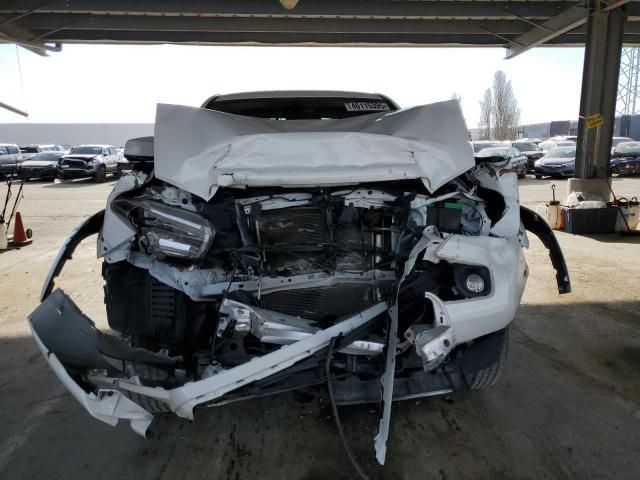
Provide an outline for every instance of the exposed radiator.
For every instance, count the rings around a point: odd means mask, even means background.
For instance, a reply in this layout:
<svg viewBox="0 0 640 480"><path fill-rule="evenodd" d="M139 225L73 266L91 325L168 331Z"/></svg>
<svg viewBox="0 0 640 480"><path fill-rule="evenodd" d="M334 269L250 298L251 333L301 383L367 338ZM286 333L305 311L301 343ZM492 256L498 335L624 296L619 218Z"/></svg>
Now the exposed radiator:
<svg viewBox="0 0 640 480"><path fill-rule="evenodd" d="M262 212L256 220L260 243L268 245L285 244L310 244L317 245L327 242L327 228L324 210L317 208L292 208Z"/></svg>

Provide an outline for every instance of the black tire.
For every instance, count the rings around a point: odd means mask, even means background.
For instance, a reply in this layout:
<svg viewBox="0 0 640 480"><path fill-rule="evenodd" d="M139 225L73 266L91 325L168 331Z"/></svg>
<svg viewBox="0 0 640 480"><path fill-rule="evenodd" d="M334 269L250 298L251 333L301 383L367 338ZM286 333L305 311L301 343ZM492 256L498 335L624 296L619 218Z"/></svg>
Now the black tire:
<svg viewBox="0 0 640 480"><path fill-rule="evenodd" d="M540 179L542 179L542 175L539 175L537 174L536 173L535 178L539 180Z"/></svg>
<svg viewBox="0 0 640 480"><path fill-rule="evenodd" d="M142 385L149 383L154 384L168 380L168 376L167 372L144 364L125 362L126 370L129 375L136 375L140 378ZM171 410L168 405L163 402L154 399L140 394L128 391L123 389L122 392L130 399L151 413L169 413Z"/></svg>
<svg viewBox="0 0 640 480"><path fill-rule="evenodd" d="M491 365L474 373L468 382L470 390L482 390L494 386L500 378L507 360L508 355L509 333L508 327L505 332L505 337L503 342L502 342L500 355L497 361Z"/></svg>
<svg viewBox="0 0 640 480"><path fill-rule="evenodd" d="M96 183L102 183L106 182L107 178L106 168L105 165L100 165L97 170L94 176L94 179Z"/></svg>

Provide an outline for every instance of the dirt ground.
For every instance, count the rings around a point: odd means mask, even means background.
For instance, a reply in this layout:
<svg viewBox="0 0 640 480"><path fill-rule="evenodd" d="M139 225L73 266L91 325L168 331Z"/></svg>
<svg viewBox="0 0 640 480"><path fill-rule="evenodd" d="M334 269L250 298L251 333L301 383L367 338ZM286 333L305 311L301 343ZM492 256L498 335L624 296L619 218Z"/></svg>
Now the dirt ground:
<svg viewBox="0 0 640 480"><path fill-rule="evenodd" d="M451 399L433 398L395 403L386 466L378 467L372 459L377 414L369 407L341 408L346 434L355 453L373 479L552 478L640 479L640 314L639 271L640 237L602 236L575 236L558 233L571 274L574 293L558 297L553 272L545 250L534 237L526 254L531 273L524 300L512 329L509 363L501 383L493 389ZM356 478L338 440L323 388L308 397L287 394L198 412L194 423L171 417L160 421L158 437L146 441L132 432L126 423L113 428L89 417L51 373L31 338L26 317L37 304L42 282L65 236L84 218L103 207L113 182L97 185L87 180L64 184L28 183L20 209L27 225L34 230L34 245L0 254L0 478L5 479L231 479L347 479ZM95 239L84 242L57 282L100 327L106 325L99 263L95 257ZM566 182L526 179L521 182L522 202L531 207L550 198L550 183L557 183L559 194L564 194ZM620 194L640 196L640 179L614 180L614 189Z"/></svg>

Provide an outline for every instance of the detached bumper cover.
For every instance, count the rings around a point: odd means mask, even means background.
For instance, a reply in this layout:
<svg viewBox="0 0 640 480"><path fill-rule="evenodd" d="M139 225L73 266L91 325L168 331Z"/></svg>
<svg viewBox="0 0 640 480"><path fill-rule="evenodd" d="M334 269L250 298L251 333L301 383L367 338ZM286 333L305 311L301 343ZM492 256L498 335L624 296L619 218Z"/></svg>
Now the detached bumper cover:
<svg viewBox="0 0 640 480"><path fill-rule="evenodd" d="M172 361L143 350L132 348L115 337L103 334L96 329L93 324L61 290L57 290L46 298L29 317L32 333L40 350L56 375L69 391L92 416L111 425L116 425L120 419L130 420L132 428L143 436L154 418L151 414L125 396L122 391L135 392L163 402L180 417L193 419L193 407L221 397L227 393L279 372L327 347L332 338L348 334L362 327L387 311L387 303L381 302L328 328L295 343L283 347L254 361L221 372L213 376L172 389L142 386L132 379L115 377L118 373L117 365L124 360L163 363ZM113 387L99 388L97 393L86 392L70 374L73 370L82 371L93 370L101 373L105 383L111 382Z"/></svg>
<svg viewBox="0 0 640 480"><path fill-rule="evenodd" d="M153 415L125 396L120 391L113 389L100 389L97 394L85 392L70 375L55 353L48 349L41 339L36 326L44 320L56 321L65 314L65 309L56 310L54 306L56 302L44 301L29 318L33 336L39 349L55 374L72 395L87 411L92 416L112 426L116 425L120 419L130 421L132 429L137 433L144 436L153 419ZM65 295L61 300L69 300Z"/></svg>

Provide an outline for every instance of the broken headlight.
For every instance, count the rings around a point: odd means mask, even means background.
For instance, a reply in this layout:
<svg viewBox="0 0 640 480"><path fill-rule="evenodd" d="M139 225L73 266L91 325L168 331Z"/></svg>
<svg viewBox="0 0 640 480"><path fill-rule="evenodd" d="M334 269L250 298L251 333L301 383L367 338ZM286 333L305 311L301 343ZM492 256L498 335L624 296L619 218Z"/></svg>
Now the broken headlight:
<svg viewBox="0 0 640 480"><path fill-rule="evenodd" d="M198 259L209 249L214 237L214 231L210 222L199 214L177 207L168 206L158 201L131 199L123 199L113 203L118 210L126 215L128 219L139 231L140 246L150 255L163 256L185 259Z"/></svg>

